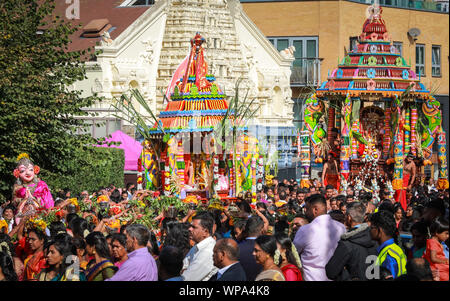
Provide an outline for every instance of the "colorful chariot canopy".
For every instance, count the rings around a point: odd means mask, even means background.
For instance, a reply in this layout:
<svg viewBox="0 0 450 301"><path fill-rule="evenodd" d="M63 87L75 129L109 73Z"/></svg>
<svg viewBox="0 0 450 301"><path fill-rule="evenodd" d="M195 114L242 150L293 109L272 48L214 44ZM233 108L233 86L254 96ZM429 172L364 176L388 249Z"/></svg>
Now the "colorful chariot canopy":
<svg viewBox="0 0 450 301"><path fill-rule="evenodd" d="M167 93L170 97L165 110L159 114L159 119L150 130L150 134L158 134L162 133L161 128L167 133L188 132L207 132L212 131L217 124L223 119L227 112L228 108L226 96L215 82L215 76L208 73L208 66L204 58L204 51L203 44L205 40L198 32L191 41L191 47L188 57L179 66L175 72L168 89Z"/></svg>
<svg viewBox="0 0 450 301"><path fill-rule="evenodd" d="M373 9L363 25L362 33L358 38L357 48L348 53L337 67L328 76L328 80L323 83L317 91L317 97L339 94L344 96L348 94L350 97L373 96L384 98L391 98L397 96L401 96L411 85L410 94L411 98L424 100L428 98L430 93L420 81L420 76L413 71L399 52L399 51L391 42L391 37L386 28L385 21L381 18L382 7L369 7Z"/></svg>

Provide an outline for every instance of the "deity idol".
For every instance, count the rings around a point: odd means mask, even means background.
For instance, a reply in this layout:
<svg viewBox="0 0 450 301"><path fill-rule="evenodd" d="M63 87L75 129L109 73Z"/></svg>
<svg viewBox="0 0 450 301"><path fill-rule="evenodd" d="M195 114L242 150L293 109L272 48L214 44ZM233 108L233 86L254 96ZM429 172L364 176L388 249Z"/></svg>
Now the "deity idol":
<svg viewBox="0 0 450 301"><path fill-rule="evenodd" d="M41 169L32 162L27 154L20 154L17 160L17 166L14 171L14 175L17 180L14 186L12 200L14 204L19 204L19 212L24 211L20 209L24 209L33 203L46 209L54 207L54 200L46 183L38 178L37 175Z"/></svg>

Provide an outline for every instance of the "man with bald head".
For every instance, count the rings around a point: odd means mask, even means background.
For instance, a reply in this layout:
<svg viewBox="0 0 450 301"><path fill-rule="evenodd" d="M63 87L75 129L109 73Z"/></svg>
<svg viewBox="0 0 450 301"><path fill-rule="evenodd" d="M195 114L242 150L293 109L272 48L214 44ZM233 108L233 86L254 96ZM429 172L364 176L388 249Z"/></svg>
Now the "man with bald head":
<svg viewBox="0 0 450 301"><path fill-rule="evenodd" d="M213 259L214 265L220 270L214 275L213 275L210 281L246 281L246 275L244 270L242 266L239 261L239 247L235 240L229 238L225 238L217 241L213 250Z"/></svg>

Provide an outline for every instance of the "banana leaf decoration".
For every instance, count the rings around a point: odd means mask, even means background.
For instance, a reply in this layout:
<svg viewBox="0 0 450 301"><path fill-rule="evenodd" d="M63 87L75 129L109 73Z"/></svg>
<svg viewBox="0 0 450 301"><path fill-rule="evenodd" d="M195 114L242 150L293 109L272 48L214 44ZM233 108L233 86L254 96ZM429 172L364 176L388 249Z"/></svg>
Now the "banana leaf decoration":
<svg viewBox="0 0 450 301"><path fill-rule="evenodd" d="M367 140L359 133L357 132L353 132L353 138L355 138L358 142L363 144L366 145L368 144Z"/></svg>

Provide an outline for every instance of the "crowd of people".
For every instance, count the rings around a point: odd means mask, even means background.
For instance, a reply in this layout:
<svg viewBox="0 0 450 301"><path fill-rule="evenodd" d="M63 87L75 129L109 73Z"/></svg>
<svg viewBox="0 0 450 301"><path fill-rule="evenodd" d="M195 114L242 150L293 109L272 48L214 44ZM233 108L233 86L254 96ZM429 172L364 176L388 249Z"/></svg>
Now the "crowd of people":
<svg viewBox="0 0 450 301"><path fill-rule="evenodd" d="M1 204L0 237L0 280L15 281L299 281L414 280L449 281L448 224L449 190L439 191L426 185L411 188L407 211L390 197L388 191L381 192L381 201L377 202L371 192L357 191L351 185L341 194L331 185L324 186L316 179L309 188L301 188L295 180L284 180L280 183L275 177L271 186L257 192L256 203L248 193L239 195L236 202L226 203L221 206L190 206L187 212L179 211L175 215L162 212L154 219L158 227L150 227L132 220L115 228L105 226L113 217L95 207L73 206L73 197L80 203L89 203L94 198L104 198L107 208L117 206L128 207L133 200L143 201L152 192L137 190L132 183L125 188L107 187L91 193L84 191L77 197L67 190L54 195L55 207L59 208L57 219L48 224L33 222L33 216L17 216L17 205L11 201Z"/></svg>

